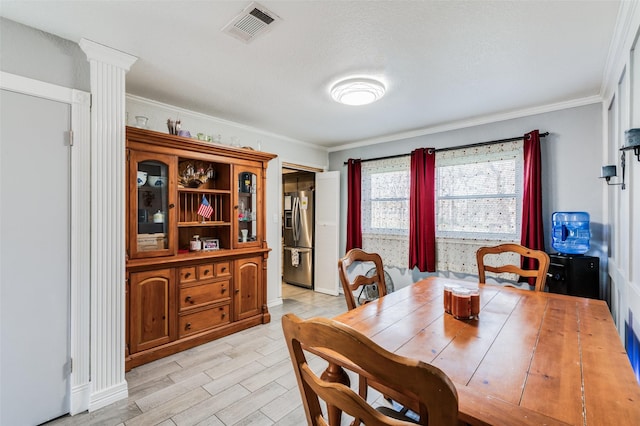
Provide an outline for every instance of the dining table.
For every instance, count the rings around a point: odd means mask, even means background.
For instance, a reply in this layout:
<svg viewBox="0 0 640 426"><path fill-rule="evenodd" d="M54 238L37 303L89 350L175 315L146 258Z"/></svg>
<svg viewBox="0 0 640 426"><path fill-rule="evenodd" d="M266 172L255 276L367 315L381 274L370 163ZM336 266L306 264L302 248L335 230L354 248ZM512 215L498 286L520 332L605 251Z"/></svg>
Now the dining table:
<svg viewBox="0 0 640 426"><path fill-rule="evenodd" d="M458 396L460 422L472 425L499 425L564 424L590 426L611 425L640 425L640 387L615 326L607 304L601 300L525 290L500 285L484 284L433 276L424 279L333 318L357 330L388 351L433 365L445 372L454 383ZM456 319L444 309L444 285L479 288L480 312L475 319ZM341 368L339 358L331 366ZM411 401L399 401L411 406Z"/></svg>

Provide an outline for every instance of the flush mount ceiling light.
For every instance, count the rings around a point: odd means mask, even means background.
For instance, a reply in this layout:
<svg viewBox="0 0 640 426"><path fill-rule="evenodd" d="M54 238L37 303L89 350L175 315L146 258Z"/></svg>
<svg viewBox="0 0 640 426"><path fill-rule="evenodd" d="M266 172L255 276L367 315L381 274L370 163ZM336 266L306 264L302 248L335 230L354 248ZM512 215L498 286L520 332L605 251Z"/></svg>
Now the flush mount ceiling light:
<svg viewBox="0 0 640 426"><path fill-rule="evenodd" d="M335 101L343 104L356 106L369 104L378 100L385 94L385 88L383 84L377 80L366 78L350 78L336 83L331 89L331 95Z"/></svg>

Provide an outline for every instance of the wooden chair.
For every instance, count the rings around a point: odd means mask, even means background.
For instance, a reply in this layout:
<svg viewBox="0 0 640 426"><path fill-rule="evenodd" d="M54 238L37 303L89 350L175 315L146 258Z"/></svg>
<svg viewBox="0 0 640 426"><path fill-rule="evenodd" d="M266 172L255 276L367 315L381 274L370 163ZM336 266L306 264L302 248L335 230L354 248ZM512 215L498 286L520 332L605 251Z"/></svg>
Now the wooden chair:
<svg viewBox="0 0 640 426"><path fill-rule="evenodd" d="M521 245L520 244L503 244L491 247L482 247L476 251L476 255L479 274L479 283L486 283L485 272L487 271L497 273L514 273L524 277L535 278L535 291L544 291L550 260L548 254L543 251L530 249ZM500 254L513 251L521 256L537 259L538 263L538 269L532 270L524 270L518 265L509 264L500 266L492 266L485 264L484 259L485 255L490 254Z"/></svg>
<svg viewBox="0 0 640 426"><path fill-rule="evenodd" d="M387 293L387 289L384 274L384 270L381 257L376 253L368 253L359 248L355 248L347 252L345 256L338 261L339 274L348 309L349 310L356 309L357 303L353 292L363 291L365 286L370 285L376 285L378 290L378 297L384 297ZM348 271L349 267L355 263L363 263L365 262L373 262L375 269L375 274L369 277L362 275L356 275L352 282L349 278ZM361 375L359 377L359 394L363 399L367 399L368 387L367 378ZM353 426L358 426L357 420Z"/></svg>
<svg viewBox="0 0 640 426"><path fill-rule="evenodd" d="M349 311L356 308L357 304L353 292L358 290L367 285L377 284L379 298L387 294L383 267L381 257L376 253L368 253L358 248L353 248L345 256L338 261L339 274ZM355 262L373 262L375 266L376 272L373 276L369 277L362 275L357 275L351 282L347 273L348 268Z"/></svg>
<svg viewBox="0 0 640 426"><path fill-rule="evenodd" d="M458 398L456 388L446 374L436 367L416 360L396 355L379 346L368 338L349 326L326 318L314 318L307 320L302 320L293 314L286 314L282 319L282 325L305 409L308 425L329 425L321 410L320 400L363 422L367 425L410 425L416 422L390 409L377 410L355 392L344 384L324 381L313 372L307 362L304 351L309 350L330 362L336 358L361 374L366 375L408 397L417 402L419 409L420 420L418 424L427 425L458 425Z"/></svg>

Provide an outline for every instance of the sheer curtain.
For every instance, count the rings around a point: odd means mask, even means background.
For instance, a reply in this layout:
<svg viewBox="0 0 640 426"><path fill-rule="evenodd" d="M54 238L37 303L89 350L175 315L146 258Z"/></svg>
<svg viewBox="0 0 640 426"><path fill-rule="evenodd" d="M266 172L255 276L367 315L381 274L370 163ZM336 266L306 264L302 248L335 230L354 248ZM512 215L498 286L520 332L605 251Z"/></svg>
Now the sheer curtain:
<svg viewBox="0 0 640 426"><path fill-rule="evenodd" d="M520 241L520 226L522 190L522 141L509 142L447 151L436 152L437 208L437 236L436 240L437 256L437 270L477 275L476 251L481 246Z"/></svg>
<svg viewBox="0 0 640 426"><path fill-rule="evenodd" d="M392 266L400 268L406 268L409 260L408 254L409 208L409 179L410 159L408 155L402 157L366 162L362 164L362 237L363 251L379 253L385 266Z"/></svg>
<svg viewBox="0 0 640 426"><path fill-rule="evenodd" d="M348 199L347 206L347 223L346 253L353 248L362 248L361 208L361 160L357 159L348 159L347 184Z"/></svg>
<svg viewBox="0 0 640 426"><path fill-rule="evenodd" d="M418 148L411 153L410 188L410 201L409 268L418 267L419 271L435 272L436 266L435 221L435 150L426 148Z"/></svg>

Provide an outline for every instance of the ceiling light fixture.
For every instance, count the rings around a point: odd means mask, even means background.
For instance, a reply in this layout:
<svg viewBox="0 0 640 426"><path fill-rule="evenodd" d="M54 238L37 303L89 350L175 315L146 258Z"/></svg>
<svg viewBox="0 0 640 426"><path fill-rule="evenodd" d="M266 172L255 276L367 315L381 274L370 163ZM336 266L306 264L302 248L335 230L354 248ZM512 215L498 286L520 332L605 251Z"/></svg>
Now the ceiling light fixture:
<svg viewBox="0 0 640 426"><path fill-rule="evenodd" d="M331 95L335 101L347 105L357 106L369 104L378 100L385 94L385 88L383 84L376 80L368 78L352 78L340 81L331 88Z"/></svg>

